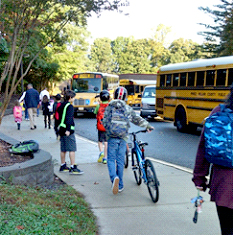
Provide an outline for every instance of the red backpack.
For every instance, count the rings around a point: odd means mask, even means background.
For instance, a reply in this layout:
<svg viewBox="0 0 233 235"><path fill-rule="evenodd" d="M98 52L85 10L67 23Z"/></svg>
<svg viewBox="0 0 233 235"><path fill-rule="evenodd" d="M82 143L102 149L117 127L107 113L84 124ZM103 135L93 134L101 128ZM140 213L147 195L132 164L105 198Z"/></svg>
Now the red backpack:
<svg viewBox="0 0 233 235"><path fill-rule="evenodd" d="M55 117L56 120L59 120L59 114L58 109L61 105L61 102L57 103L54 117Z"/></svg>
<svg viewBox="0 0 233 235"><path fill-rule="evenodd" d="M96 119L97 117L97 129L100 131L106 131L102 123L104 116L105 109L108 105L108 103L106 104L101 103L98 111L97 115Z"/></svg>

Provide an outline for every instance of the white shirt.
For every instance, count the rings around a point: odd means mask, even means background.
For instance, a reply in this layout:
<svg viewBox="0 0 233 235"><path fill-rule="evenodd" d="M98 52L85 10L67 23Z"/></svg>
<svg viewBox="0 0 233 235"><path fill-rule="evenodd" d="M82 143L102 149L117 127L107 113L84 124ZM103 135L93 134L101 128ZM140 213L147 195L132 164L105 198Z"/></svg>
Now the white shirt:
<svg viewBox="0 0 233 235"><path fill-rule="evenodd" d="M26 92L25 90L19 100L19 104L20 103L24 100L26 93Z"/></svg>
<svg viewBox="0 0 233 235"><path fill-rule="evenodd" d="M46 95L48 98L49 100L50 98L49 92L45 89L44 90L40 92L39 99L42 101L44 95Z"/></svg>

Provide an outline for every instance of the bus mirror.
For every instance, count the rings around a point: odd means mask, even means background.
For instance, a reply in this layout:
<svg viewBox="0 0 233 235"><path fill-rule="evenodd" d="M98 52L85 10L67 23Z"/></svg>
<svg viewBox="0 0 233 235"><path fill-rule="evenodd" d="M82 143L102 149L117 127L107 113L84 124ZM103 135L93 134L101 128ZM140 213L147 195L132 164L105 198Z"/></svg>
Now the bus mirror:
<svg viewBox="0 0 233 235"><path fill-rule="evenodd" d="M98 87L94 87L94 91L96 92L100 89Z"/></svg>

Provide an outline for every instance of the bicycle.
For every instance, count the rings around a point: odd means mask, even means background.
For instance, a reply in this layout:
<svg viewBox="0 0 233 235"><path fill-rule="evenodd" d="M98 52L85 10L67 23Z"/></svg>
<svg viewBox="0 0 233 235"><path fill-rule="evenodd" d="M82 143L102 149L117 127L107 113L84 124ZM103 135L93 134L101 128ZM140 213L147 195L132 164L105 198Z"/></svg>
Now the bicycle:
<svg viewBox="0 0 233 235"><path fill-rule="evenodd" d="M136 136L139 133L144 133L148 131L146 130L138 130L140 131L129 133L129 134L133 136L133 145L134 145L131 151L132 153L132 168L137 185L141 185L143 178L145 185L146 183L149 193L149 194L153 202L155 203L158 201L159 197L159 182L156 175L152 162L148 159L145 158L144 151L144 147L149 144L148 143L139 141Z"/></svg>
<svg viewBox="0 0 233 235"><path fill-rule="evenodd" d="M127 144L127 146L124 160L124 167L127 168L128 168L129 158L129 150L130 152L129 148L129 144Z"/></svg>

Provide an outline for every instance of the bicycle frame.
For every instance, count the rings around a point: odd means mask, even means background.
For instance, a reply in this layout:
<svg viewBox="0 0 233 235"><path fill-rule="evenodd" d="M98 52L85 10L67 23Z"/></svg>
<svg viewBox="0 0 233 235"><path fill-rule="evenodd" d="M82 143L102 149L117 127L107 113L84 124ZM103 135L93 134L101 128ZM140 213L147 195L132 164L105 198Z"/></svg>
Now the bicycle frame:
<svg viewBox="0 0 233 235"><path fill-rule="evenodd" d="M142 178L143 178L145 184L147 183L147 179L144 166L145 164L144 147L143 145L140 147L138 142L136 138L136 133L132 133L134 140L133 138L134 147L132 149L132 153L135 152L139 161L139 166L141 170L142 174ZM132 165L134 165L134 159L132 159Z"/></svg>

